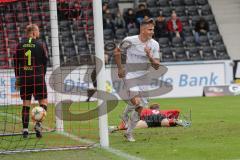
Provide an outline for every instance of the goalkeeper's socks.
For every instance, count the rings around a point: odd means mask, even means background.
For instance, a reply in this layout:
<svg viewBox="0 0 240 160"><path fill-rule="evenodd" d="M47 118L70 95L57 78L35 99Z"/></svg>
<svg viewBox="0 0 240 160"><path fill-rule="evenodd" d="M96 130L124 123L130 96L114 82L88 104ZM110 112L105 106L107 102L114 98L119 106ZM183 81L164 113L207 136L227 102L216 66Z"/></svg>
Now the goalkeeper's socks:
<svg viewBox="0 0 240 160"><path fill-rule="evenodd" d="M47 112L47 106L43 104L39 105Z"/></svg>
<svg viewBox="0 0 240 160"><path fill-rule="evenodd" d="M24 129L27 129L29 125L29 115L30 107L28 106L23 106L22 109L22 124Z"/></svg>

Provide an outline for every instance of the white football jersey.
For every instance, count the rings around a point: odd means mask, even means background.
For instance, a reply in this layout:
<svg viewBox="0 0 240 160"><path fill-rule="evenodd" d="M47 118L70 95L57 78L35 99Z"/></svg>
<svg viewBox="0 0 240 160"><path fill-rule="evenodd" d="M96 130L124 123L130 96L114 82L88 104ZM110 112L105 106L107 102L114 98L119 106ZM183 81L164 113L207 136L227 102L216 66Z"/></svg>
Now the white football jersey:
<svg viewBox="0 0 240 160"><path fill-rule="evenodd" d="M139 35L133 35L135 36L130 36L126 37L123 41L129 41L132 43L131 47L127 49L126 54L126 64L131 64L138 63L139 65L143 64L150 64L149 59L146 55L146 53L144 50L145 47L147 47L151 48L151 51L153 55L153 59L154 58L160 59L159 45L158 42L153 39L148 40L148 41L143 43L139 38ZM131 72L127 72L131 70L130 68L126 67L127 74L126 75L126 79L130 79L136 77L138 77L146 73L147 72L149 65L148 66L148 67L139 67L139 71L137 68L138 71Z"/></svg>

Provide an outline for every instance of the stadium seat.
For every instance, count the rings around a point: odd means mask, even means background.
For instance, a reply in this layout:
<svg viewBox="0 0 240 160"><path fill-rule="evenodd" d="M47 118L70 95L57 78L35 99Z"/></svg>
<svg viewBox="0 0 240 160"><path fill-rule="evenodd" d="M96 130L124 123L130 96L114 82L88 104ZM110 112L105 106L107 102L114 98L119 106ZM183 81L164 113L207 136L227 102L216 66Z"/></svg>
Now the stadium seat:
<svg viewBox="0 0 240 160"><path fill-rule="evenodd" d="M191 16L189 19L189 21L191 25L191 26L195 27L195 26L198 20L199 21L200 20L200 16L198 15L194 15L196 16Z"/></svg>
<svg viewBox="0 0 240 160"><path fill-rule="evenodd" d="M139 29L137 28L130 28L128 31L128 36L136 35L139 34Z"/></svg>
<svg viewBox="0 0 240 160"><path fill-rule="evenodd" d="M178 61L187 61L188 59L184 48L175 48L174 51L175 57L177 62Z"/></svg>
<svg viewBox="0 0 240 160"><path fill-rule="evenodd" d="M146 4L148 8L152 8L157 6L157 1L155 0L146 0Z"/></svg>
<svg viewBox="0 0 240 160"><path fill-rule="evenodd" d="M193 36L193 27L189 26L184 26L183 29L183 33L184 37L191 36Z"/></svg>
<svg viewBox="0 0 240 160"><path fill-rule="evenodd" d="M108 40L113 41L114 39L114 34L112 30L110 29L104 29L103 32L104 36L104 40Z"/></svg>
<svg viewBox="0 0 240 160"><path fill-rule="evenodd" d="M202 60L202 58L200 54L199 49L196 47L190 47L192 48L188 48L186 52L188 55L190 61L197 61Z"/></svg>
<svg viewBox="0 0 240 160"><path fill-rule="evenodd" d="M5 22L10 23L12 23L16 21L16 17L14 13L7 13L3 16L5 17Z"/></svg>
<svg viewBox="0 0 240 160"><path fill-rule="evenodd" d="M75 41L79 41L80 40L86 39L85 31L83 30L78 30L78 31L73 33L73 38L74 36Z"/></svg>
<svg viewBox="0 0 240 160"><path fill-rule="evenodd" d="M64 42L60 45L62 45L67 48L71 48L70 47L74 48L74 42L70 40L68 41L62 41Z"/></svg>
<svg viewBox="0 0 240 160"><path fill-rule="evenodd" d="M25 22L29 22L28 16L29 17L27 14L22 13L18 13L17 16L17 21L20 23Z"/></svg>
<svg viewBox="0 0 240 160"><path fill-rule="evenodd" d="M189 36L185 37L185 46L188 47L195 47L196 45L195 38L192 36Z"/></svg>
<svg viewBox="0 0 240 160"><path fill-rule="evenodd" d="M214 35L219 34L219 32L217 24L213 24L209 26L209 31L210 35Z"/></svg>
<svg viewBox="0 0 240 160"><path fill-rule="evenodd" d="M17 27L16 29L16 23L7 23L5 24L6 26L6 31L9 32L16 32Z"/></svg>
<svg viewBox="0 0 240 160"><path fill-rule="evenodd" d="M166 38L162 37L164 38L159 38L158 40L160 48L160 49L170 47L170 43L169 38Z"/></svg>
<svg viewBox="0 0 240 160"><path fill-rule="evenodd" d="M209 40L207 36L200 36L199 38L199 42L201 46L210 46Z"/></svg>
<svg viewBox="0 0 240 160"><path fill-rule="evenodd" d="M91 7L91 1L86 0L82 0L81 2L80 0L80 6L81 8L85 8L85 9L89 7Z"/></svg>
<svg viewBox="0 0 240 160"><path fill-rule="evenodd" d="M173 6L184 6L184 1L182 0L171 0L172 7Z"/></svg>
<svg viewBox="0 0 240 160"><path fill-rule="evenodd" d="M185 7L186 6L191 6L195 5L195 0L184 0Z"/></svg>
<svg viewBox="0 0 240 160"><path fill-rule="evenodd" d="M41 17L42 17L40 13L36 12L35 12L31 14L31 21L36 22L41 22Z"/></svg>
<svg viewBox="0 0 240 160"><path fill-rule="evenodd" d="M182 38L177 37L173 37L171 43L173 48L182 47L183 47L183 42Z"/></svg>
<svg viewBox="0 0 240 160"><path fill-rule="evenodd" d="M160 10L160 14L164 16L165 17L170 17L172 13L172 8L170 7L161 7Z"/></svg>
<svg viewBox="0 0 240 160"><path fill-rule="evenodd" d="M158 0L158 6L162 7L169 6L169 0Z"/></svg>
<svg viewBox="0 0 240 160"><path fill-rule="evenodd" d="M201 15L205 16L206 15L211 15L212 13L210 5L206 4L208 5L201 6L200 9Z"/></svg>
<svg viewBox="0 0 240 160"><path fill-rule="evenodd" d="M195 16L199 15L199 12L197 7L195 6L186 6L186 11L189 17L190 16Z"/></svg>
<svg viewBox="0 0 240 160"><path fill-rule="evenodd" d="M218 45L222 45L223 43L222 36L219 34L215 34L217 35L212 35L211 40L212 45L214 46Z"/></svg>
<svg viewBox="0 0 240 160"><path fill-rule="evenodd" d="M204 5L208 4L208 1L206 0L196 0L197 4L200 5Z"/></svg>
<svg viewBox="0 0 240 160"><path fill-rule="evenodd" d="M160 50L161 54L162 52L161 61L166 62L171 62L175 61L175 59L172 52L171 48L164 48Z"/></svg>
<svg viewBox="0 0 240 160"><path fill-rule="evenodd" d="M77 52L78 50L79 54L82 50L83 51L89 50L88 44L86 40L81 40L77 42L76 43L76 44L78 48Z"/></svg>
<svg viewBox="0 0 240 160"><path fill-rule="evenodd" d="M69 31L69 27L70 25L69 21L63 20L65 21L59 21L59 27L60 31L66 32L64 31Z"/></svg>
<svg viewBox="0 0 240 160"><path fill-rule="evenodd" d="M116 44L114 42L108 41L110 42L106 42L104 45L104 48L107 53L113 53L114 49L116 48Z"/></svg>
<svg viewBox="0 0 240 160"><path fill-rule="evenodd" d="M93 17L93 11L91 10L83 10L83 16L86 17ZM112 11L112 9L109 10Z"/></svg>
<svg viewBox="0 0 240 160"><path fill-rule="evenodd" d="M178 6L174 7L174 10L178 16L178 17L185 16L186 16L186 14L185 7L183 6Z"/></svg>
<svg viewBox="0 0 240 160"><path fill-rule="evenodd" d="M203 16L206 21L207 21L209 25L216 24L215 19L213 15L207 15Z"/></svg>
<svg viewBox="0 0 240 160"><path fill-rule="evenodd" d="M126 37L127 32L126 29L117 29L115 34L115 38L118 40L121 40Z"/></svg>
<svg viewBox="0 0 240 160"><path fill-rule="evenodd" d="M204 47L201 49L202 55L204 60L215 60L216 58L214 54L213 49L210 47Z"/></svg>
<svg viewBox="0 0 240 160"><path fill-rule="evenodd" d="M214 47L216 51L216 55L217 59L222 59L220 60L225 59L230 59L229 54L228 56L226 48L224 44L219 44L221 45L217 45Z"/></svg>
<svg viewBox="0 0 240 160"><path fill-rule="evenodd" d="M152 17L158 17L160 15L160 11L159 7L154 7L150 9L150 14L151 12Z"/></svg>
<svg viewBox="0 0 240 160"><path fill-rule="evenodd" d="M112 9L113 8L119 8L119 0L109 0L108 3L108 8Z"/></svg>

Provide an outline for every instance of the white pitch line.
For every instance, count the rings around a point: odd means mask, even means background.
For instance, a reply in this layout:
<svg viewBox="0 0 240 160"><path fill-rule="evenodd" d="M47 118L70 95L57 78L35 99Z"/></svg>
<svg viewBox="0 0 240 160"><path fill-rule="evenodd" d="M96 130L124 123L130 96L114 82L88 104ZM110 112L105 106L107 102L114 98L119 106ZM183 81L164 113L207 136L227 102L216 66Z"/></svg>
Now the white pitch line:
<svg viewBox="0 0 240 160"><path fill-rule="evenodd" d="M103 149L111 153L120 156L118 157L126 158L128 160L144 160L144 159L128 154L120 150L110 147L101 147L99 143L97 143L93 146L99 147L97 148ZM72 139L80 142L89 143L95 143L92 141L87 139L83 139L69 133L65 132L58 132L61 134Z"/></svg>
<svg viewBox="0 0 240 160"><path fill-rule="evenodd" d="M114 154L120 157L125 158L128 160L144 160L144 159L128 154L120 150L110 147L101 147L99 143L97 143L95 144L93 143L96 143L88 139L83 139L76 136L67 132L57 132L57 133L70 138L77 141L85 143L92 144L94 144L93 146L97 147L101 149L103 149L110 153ZM0 115L5 115L7 114L11 116L16 119L21 121L21 118L20 117L16 115L17 116L13 116L13 114L5 113L0 113Z"/></svg>

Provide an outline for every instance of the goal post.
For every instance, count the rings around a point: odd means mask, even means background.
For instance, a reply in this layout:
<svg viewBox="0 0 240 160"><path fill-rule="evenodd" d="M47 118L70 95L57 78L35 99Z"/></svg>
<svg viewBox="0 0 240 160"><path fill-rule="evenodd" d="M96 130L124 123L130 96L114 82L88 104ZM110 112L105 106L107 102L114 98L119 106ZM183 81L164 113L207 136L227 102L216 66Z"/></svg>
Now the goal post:
<svg viewBox="0 0 240 160"><path fill-rule="evenodd" d="M97 76L97 81L98 87L97 85L97 90L101 91L105 91L106 90L105 83L106 85L106 80L105 75L106 75L105 71L104 48L103 29L102 14L102 4L100 0L93 0L93 11L95 38L95 50L96 56L102 63L101 65L98 60L97 62L96 60L96 67L97 71L101 66L101 69L98 75ZM107 106L106 100L103 100L103 102L100 101L100 98L98 98L98 106L100 106L100 103L106 103L101 106L103 107L99 107L99 129L100 141L100 145L104 147L108 147L109 145L108 125ZM103 97L105 96L98 95L98 97Z"/></svg>
<svg viewBox="0 0 240 160"><path fill-rule="evenodd" d="M57 9L57 1L55 0L51 0L49 1L50 15L51 31L51 35L52 47L51 45L52 51L52 69L53 71L60 67L60 59L59 42L59 37L58 26ZM60 132L64 131L64 126L63 121L61 118L61 117L56 116L56 129L59 133ZM58 92L55 92L55 107L57 107L57 105L61 100L59 95ZM62 112L61 107L58 107L55 111L60 113L56 115L61 115ZM58 78L58 75L54 75L54 81L56 82Z"/></svg>

